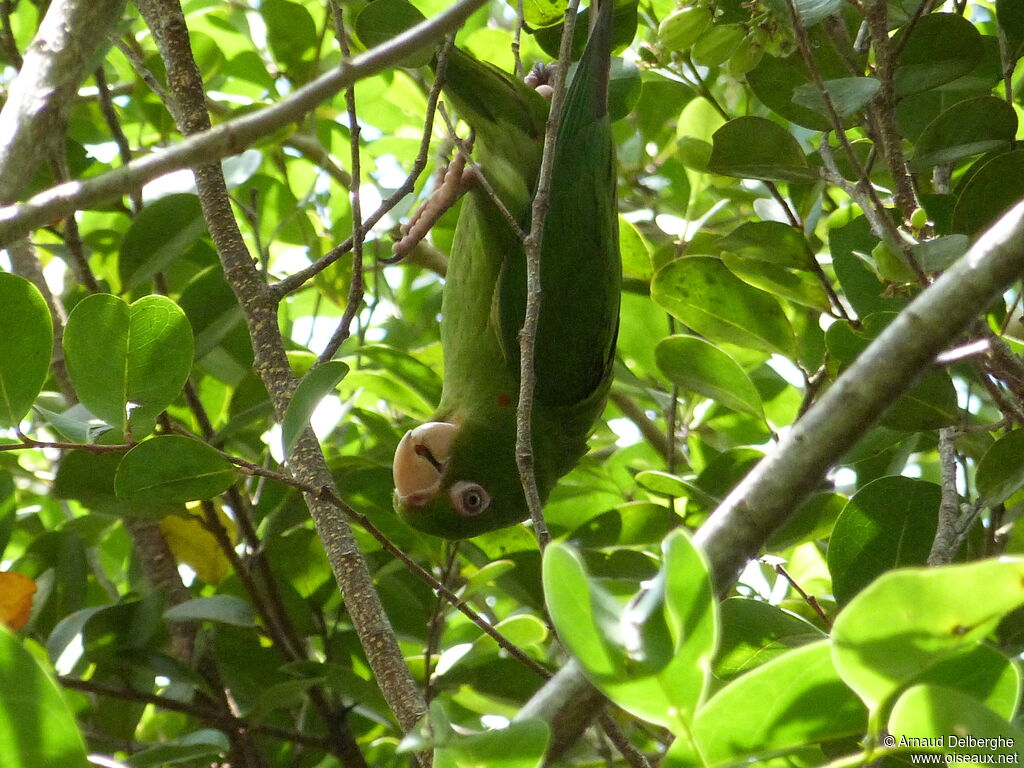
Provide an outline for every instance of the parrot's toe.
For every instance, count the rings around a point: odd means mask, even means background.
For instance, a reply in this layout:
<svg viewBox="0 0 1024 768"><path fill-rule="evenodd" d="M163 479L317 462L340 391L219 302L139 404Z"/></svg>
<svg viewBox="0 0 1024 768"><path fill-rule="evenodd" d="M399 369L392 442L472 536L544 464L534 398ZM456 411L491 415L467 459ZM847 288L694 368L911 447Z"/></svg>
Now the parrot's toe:
<svg viewBox="0 0 1024 768"><path fill-rule="evenodd" d="M393 463L393 475L397 500L402 506L411 507L423 506L435 496L440 486L445 466L449 458L453 439L457 430L456 425L444 422L428 422L407 432L400 442L396 450Z"/></svg>

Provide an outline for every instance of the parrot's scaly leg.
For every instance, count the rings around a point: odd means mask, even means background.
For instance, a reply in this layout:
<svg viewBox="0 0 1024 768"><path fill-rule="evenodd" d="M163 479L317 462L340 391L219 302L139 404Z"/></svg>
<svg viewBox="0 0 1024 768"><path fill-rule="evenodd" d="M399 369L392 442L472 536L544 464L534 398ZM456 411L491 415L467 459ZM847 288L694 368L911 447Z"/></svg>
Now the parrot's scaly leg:
<svg viewBox="0 0 1024 768"><path fill-rule="evenodd" d="M475 173L472 168L467 168L466 156L460 148L447 169L441 183L414 214L410 221L402 227L403 237L393 245L393 253L397 256L403 256L410 252L427 234L445 212L455 204L458 200L471 186Z"/></svg>

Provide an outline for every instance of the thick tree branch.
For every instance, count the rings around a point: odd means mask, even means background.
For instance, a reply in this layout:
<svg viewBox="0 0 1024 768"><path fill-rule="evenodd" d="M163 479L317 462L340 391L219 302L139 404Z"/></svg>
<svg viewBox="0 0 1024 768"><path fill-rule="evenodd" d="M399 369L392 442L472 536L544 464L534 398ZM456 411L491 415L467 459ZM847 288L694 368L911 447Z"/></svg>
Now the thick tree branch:
<svg viewBox="0 0 1024 768"><path fill-rule="evenodd" d="M1020 203L989 229L955 265L924 291L870 344L851 366L724 501L694 537L707 554L719 592L727 590L747 561L755 555L769 534L784 521L844 453L878 420L885 410L929 368L936 356L1024 271L1024 203Z"/></svg>
<svg viewBox="0 0 1024 768"><path fill-rule="evenodd" d="M146 183L167 173L240 153L261 138L299 119L344 88L393 66L411 52L428 44L457 27L487 0L461 0L446 11L410 29L386 43L341 64L272 106L201 131L168 149L142 157L123 167L84 182L76 181L59 185L34 196L23 203L0 208L0 246L69 213L139 189Z"/></svg>
<svg viewBox="0 0 1024 768"><path fill-rule="evenodd" d="M933 361L939 352L960 334L984 309L1024 271L1024 201L1009 211L976 242L969 252L921 294L866 348L855 362L722 503L695 536L695 542L705 551L719 594L726 593L741 570L771 534L818 484L824 475ZM575 713L590 701L593 689L583 683L581 669L570 665L548 683L526 704L526 710L543 712L549 722L572 721Z"/></svg>

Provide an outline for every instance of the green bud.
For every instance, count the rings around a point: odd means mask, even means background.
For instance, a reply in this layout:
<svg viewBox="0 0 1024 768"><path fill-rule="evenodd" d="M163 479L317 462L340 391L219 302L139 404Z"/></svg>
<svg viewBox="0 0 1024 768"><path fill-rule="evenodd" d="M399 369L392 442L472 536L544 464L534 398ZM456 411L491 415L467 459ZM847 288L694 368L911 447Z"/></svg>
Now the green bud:
<svg viewBox="0 0 1024 768"><path fill-rule="evenodd" d="M739 79L757 67L765 53L764 42L760 35L752 34L742 41L730 57L727 66L728 73L733 77Z"/></svg>
<svg viewBox="0 0 1024 768"><path fill-rule="evenodd" d="M871 254L876 266L879 276L888 281L896 283L907 283L915 281L916 275L906 264L901 256L895 253L883 242L879 242L872 250Z"/></svg>
<svg viewBox="0 0 1024 768"><path fill-rule="evenodd" d="M703 32L711 25L712 17L710 10L701 6L694 6L676 10L662 21L658 30L658 38L660 42L666 49L683 53L688 51L700 37Z"/></svg>
<svg viewBox="0 0 1024 768"><path fill-rule="evenodd" d="M733 53L744 39L745 33L739 25L714 25L696 41L692 50L692 58L696 64L709 67L717 66L725 62Z"/></svg>
<svg viewBox="0 0 1024 768"><path fill-rule="evenodd" d="M917 207L911 215L910 220L911 226L915 229L920 229L926 226L928 222L928 217L926 212L923 208Z"/></svg>

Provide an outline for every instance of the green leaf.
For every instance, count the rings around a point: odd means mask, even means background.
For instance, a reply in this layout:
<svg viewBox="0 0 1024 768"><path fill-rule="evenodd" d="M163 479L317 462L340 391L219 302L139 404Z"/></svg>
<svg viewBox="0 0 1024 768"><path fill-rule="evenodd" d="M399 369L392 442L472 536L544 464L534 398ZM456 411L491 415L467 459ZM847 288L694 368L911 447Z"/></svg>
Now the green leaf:
<svg viewBox="0 0 1024 768"><path fill-rule="evenodd" d="M856 595L836 618L832 634L836 667L842 677L874 711L901 688L926 670L958 653L971 649L988 636L1005 614L1024 603L1024 558L1005 558L967 564L924 569L916 568L888 571Z"/></svg>
<svg viewBox="0 0 1024 768"><path fill-rule="evenodd" d="M917 140L911 164L912 170L921 171L936 165L953 163L970 156L1008 148L1016 133L1018 120L1015 110L1003 100L990 95L980 97L959 102L943 112L928 125Z"/></svg>
<svg viewBox="0 0 1024 768"><path fill-rule="evenodd" d="M162 768L166 766L182 764L195 765L201 760L205 763L216 762L216 757L221 756L229 750L228 738L223 733L209 729L200 729L176 739L171 739L150 748L141 750L132 754L131 764L132 768Z"/></svg>
<svg viewBox="0 0 1024 768"><path fill-rule="evenodd" d="M1008 54L1008 58L1012 60L1024 55L1024 7L1016 0L996 0L996 10L999 27L1005 36Z"/></svg>
<svg viewBox="0 0 1024 768"><path fill-rule="evenodd" d="M916 683L945 686L972 696L1003 717L1012 718L1016 712L1021 690L1021 672L1018 666L999 650L989 645L980 644L965 652L955 655L931 667L915 679Z"/></svg>
<svg viewBox="0 0 1024 768"><path fill-rule="evenodd" d="M849 77L825 81L824 84L830 100L838 115L844 117L854 114L865 106L880 90L881 84L877 79L870 77ZM830 118L831 114L824 99L815 83L806 83L793 90L793 102Z"/></svg>
<svg viewBox="0 0 1024 768"><path fill-rule="evenodd" d="M124 499L159 503L180 502L212 498L227 490L238 478L234 467L222 454L200 441L178 435L161 435L143 442L129 451L121 461L115 477L115 489L118 496Z"/></svg>
<svg viewBox="0 0 1024 768"><path fill-rule="evenodd" d="M173 301L161 295L147 296L129 305L117 297L106 294L93 294L79 302L69 317L63 340L67 368L82 403L88 410L120 431L130 432L136 440L152 431L156 416L170 405L179 395L191 369L194 345L191 329L184 314Z"/></svg>
<svg viewBox="0 0 1024 768"><path fill-rule="evenodd" d="M9 428L16 427L30 410L46 379L53 347L53 328L50 313L43 297L37 288L24 278L8 273L0 273L0 307L3 307L0 323L0 427Z"/></svg>
<svg viewBox="0 0 1024 768"><path fill-rule="evenodd" d="M820 282L810 275L803 273L796 273L785 268L763 261L745 258L726 252L721 255L722 261L732 273L750 285L778 296L822 312L828 312L831 308L828 296Z"/></svg>
<svg viewBox="0 0 1024 768"><path fill-rule="evenodd" d="M263 0L260 4L260 13L263 17L266 25L268 45L276 60L282 63L291 71L293 78L296 70L303 71L306 64L314 59L318 40L318 33L316 23L309 11L304 5L288 0Z"/></svg>
<svg viewBox="0 0 1024 768"><path fill-rule="evenodd" d="M833 592L838 602L843 605L878 576L894 567L909 565L925 565L936 531L941 489L937 484L900 476L890 476L878 479L864 486L853 495L835 523L828 547L828 566L832 576Z"/></svg>
<svg viewBox="0 0 1024 768"><path fill-rule="evenodd" d="M888 729L898 746L913 746L929 740L938 746L934 751L965 756L976 756L985 761L1017 763L1020 756L1020 745L1024 744L1024 730L1002 718L973 697L951 688L929 685L919 685L910 689L897 700L890 715Z"/></svg>
<svg viewBox="0 0 1024 768"><path fill-rule="evenodd" d="M674 260L657 272L652 283L651 294L655 302L690 328L714 342L726 342L795 358L795 344L792 329L777 300L769 294L748 285L732 274L720 260L712 257L695 256Z"/></svg>
<svg viewBox="0 0 1024 768"><path fill-rule="evenodd" d="M992 507L1005 501L1024 486L1024 464L1020 460L1024 447L1024 430L1014 430L1001 437L991 445L979 461L976 472L976 482L982 505Z"/></svg>
<svg viewBox="0 0 1024 768"><path fill-rule="evenodd" d="M550 738L550 727L540 719L527 719L511 723L507 728L455 738L437 750L438 763L465 768L539 768L544 762L544 758Z"/></svg>
<svg viewBox="0 0 1024 768"><path fill-rule="evenodd" d="M743 675L719 690L699 712L694 725L694 733L706 765L743 762L747 759L863 733L867 724L867 714L862 704L839 676L832 662L829 641L822 640L783 654Z"/></svg>
<svg viewBox="0 0 1024 768"><path fill-rule="evenodd" d="M40 768L44 766L59 766L63 768L89 768L85 746L74 716L53 677L6 627L0 624L0 750L5 768Z"/></svg>
<svg viewBox="0 0 1024 768"><path fill-rule="evenodd" d="M128 292L133 290L152 279L154 275L167 269L206 234L206 226L197 196L193 194L171 194L146 205L133 220L124 237L118 262L118 269L122 290Z"/></svg>
<svg viewBox="0 0 1024 768"><path fill-rule="evenodd" d="M772 263L780 266L804 269L808 267L809 249L801 230L780 222L762 221L744 223L728 234L715 240L713 246L716 251L728 251L746 259L754 259Z"/></svg>
<svg viewBox="0 0 1024 768"><path fill-rule="evenodd" d="M800 126L817 131L832 130L831 120L815 111L794 102L794 95L797 89L807 85L810 80L797 52L786 58L777 58L766 53L756 68L747 73L747 80L756 96L776 114Z"/></svg>
<svg viewBox="0 0 1024 768"><path fill-rule="evenodd" d="M623 217L619 215L619 241L624 275L645 281L649 281L653 275L650 246L636 227Z"/></svg>
<svg viewBox="0 0 1024 768"><path fill-rule="evenodd" d="M114 515L158 519L168 514L183 512L180 504L158 503L137 503L133 500L122 500L115 494L115 476L124 454L110 452L93 454L83 450L66 451L58 467L53 487L55 497L65 499L76 499L90 509Z"/></svg>
<svg viewBox="0 0 1024 768"><path fill-rule="evenodd" d="M813 625L801 618L760 600L732 597L722 602L721 607L722 638L721 647L715 658L714 672L717 677L728 681L747 671L762 665L796 648L822 638L823 634Z"/></svg>
<svg viewBox="0 0 1024 768"><path fill-rule="evenodd" d="M760 395L751 380L739 365L727 354L709 342L694 336L677 335L661 340L656 347L655 352L659 367L669 380L685 389L715 400L732 409L748 413L760 419L764 418Z"/></svg>
<svg viewBox="0 0 1024 768"><path fill-rule="evenodd" d="M166 610L163 615L166 620L171 622L208 620L243 627L254 627L255 623L252 609L246 601L232 595L214 595L185 601Z"/></svg>
<svg viewBox="0 0 1024 768"><path fill-rule="evenodd" d="M406 0L377 0L364 6L355 19L355 30L358 37L365 47L371 48L382 44L409 28L425 20L425 16ZM409 54L399 62L400 66L413 68L428 65L433 57L433 47L428 45Z"/></svg>
<svg viewBox="0 0 1024 768"><path fill-rule="evenodd" d="M708 165L709 172L734 177L797 182L813 182L819 178L819 170L810 167L798 142L790 133L776 123L761 117L748 116L730 120L714 133L712 153Z"/></svg>
<svg viewBox="0 0 1024 768"><path fill-rule="evenodd" d="M843 0L792 0L793 6L801 25L806 28L816 24L828 16L839 11L843 4ZM790 0L769 0L768 5L788 26L790 22L790 15L787 6Z"/></svg>
<svg viewBox="0 0 1024 768"><path fill-rule="evenodd" d="M897 96L904 96L926 90L952 81L972 71L981 59L983 51L981 36L974 25L960 15L949 13L934 13L923 16L915 26L904 28L904 32L894 39L894 45L898 48L902 45L894 76L894 85ZM911 29L909 40L904 41L907 29Z"/></svg>
<svg viewBox="0 0 1024 768"><path fill-rule="evenodd" d="M562 641L590 675L597 677L613 676L621 668L621 661L609 651L605 637L611 641L618 632L620 611L610 595L597 585L590 581L581 558L572 548L559 542L553 542L544 551L542 572L545 598L549 613Z"/></svg>
<svg viewBox="0 0 1024 768"><path fill-rule="evenodd" d="M302 378L287 408L282 424L282 441L284 455L289 457L299 438L308 425L313 412L323 399L333 390L349 371L348 365L340 361L328 361L312 370Z"/></svg>
<svg viewBox="0 0 1024 768"><path fill-rule="evenodd" d="M525 21L531 27L547 27L563 21L567 4L564 0L524 0L522 6ZM515 9L517 5L513 2L509 4Z"/></svg>
<svg viewBox="0 0 1024 768"><path fill-rule="evenodd" d="M958 194L953 214L952 230L969 235L974 235L986 229L1024 196L1024 148L1002 154L983 157L976 162L977 169L962 186Z"/></svg>
<svg viewBox="0 0 1024 768"><path fill-rule="evenodd" d="M563 641L582 665L588 676L612 701L633 714L672 729L690 723L708 685L708 669L717 641L717 605L704 559L681 530L669 535L663 544L664 566L653 585L622 610L596 581L588 577L579 556L563 544L551 544L544 554L544 585L549 611Z"/></svg>

